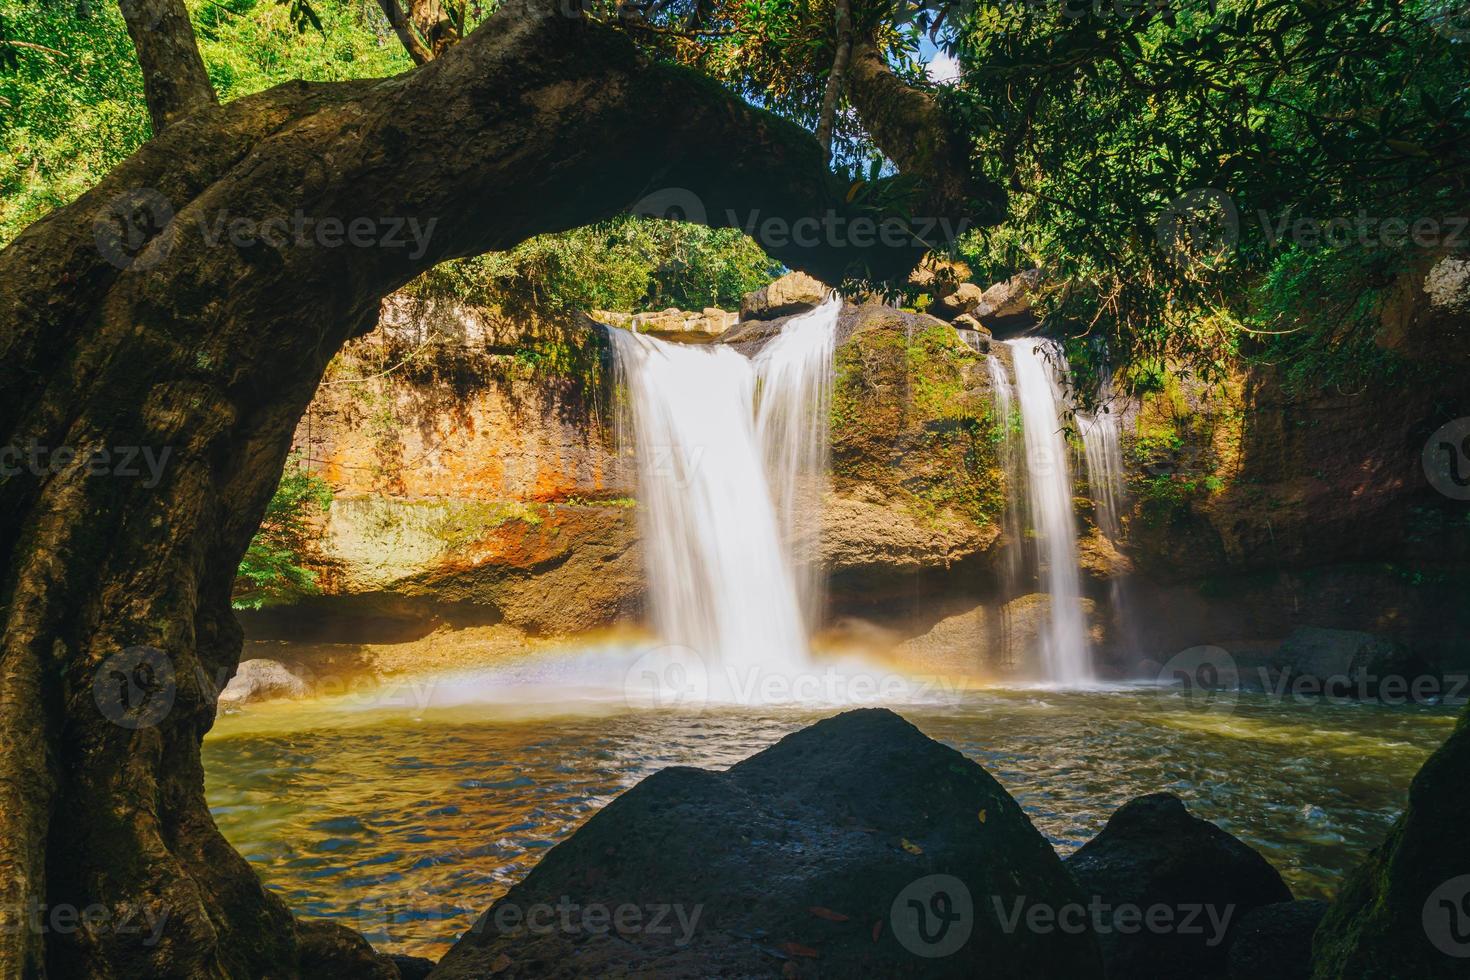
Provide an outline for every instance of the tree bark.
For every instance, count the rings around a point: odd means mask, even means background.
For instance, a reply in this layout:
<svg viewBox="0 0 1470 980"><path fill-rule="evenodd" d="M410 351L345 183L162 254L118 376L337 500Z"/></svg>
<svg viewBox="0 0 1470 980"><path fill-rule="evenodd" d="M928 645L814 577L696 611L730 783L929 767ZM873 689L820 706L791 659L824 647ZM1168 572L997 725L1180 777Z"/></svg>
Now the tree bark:
<svg viewBox="0 0 1470 980"><path fill-rule="evenodd" d="M436 53L427 46L414 30L414 22L406 15L397 0L378 0L379 6L399 40L416 65L423 65L436 58Z"/></svg>
<svg viewBox="0 0 1470 980"><path fill-rule="evenodd" d="M936 216L959 213L1005 214L1005 195L1001 189L983 177L974 165L970 141L946 117L943 109L931 92L910 86L895 75L872 38L860 37L854 42L847 89L849 97L872 138L905 174L921 176L925 183L929 213Z"/></svg>
<svg viewBox="0 0 1470 980"><path fill-rule="evenodd" d="M434 57L441 56L447 48L461 40L459 28L449 16L441 0L410 0L409 9L409 18Z"/></svg>
<svg viewBox="0 0 1470 980"><path fill-rule="evenodd" d="M294 428L331 358L346 340L374 328L380 298L434 264L610 217L635 205L717 225L747 225L778 259L834 283L854 261L902 276L923 251L831 235L789 236L791 228L849 217L813 138L799 128L743 103L699 75L646 61L621 32L526 3L507 4L484 27L422 68L394 79L286 85L228 104L181 114L91 191L29 228L0 255L0 351L9 379L0 393L0 446L19 448L0 464L0 915L38 905L105 908L110 926L73 931L0 930L0 978L55 976L295 977L305 960L293 918L217 831L205 803L199 745L214 719L217 691L237 665L241 639L229 602L234 573L280 474ZM142 914L162 920L160 939L115 927ZM156 481L138 463L139 446L167 462Z"/></svg>
<svg viewBox="0 0 1470 980"><path fill-rule="evenodd" d="M816 130L816 138L829 160L837 110L840 102L852 45L852 32L850 0L836 0L834 23L836 43L834 57Z"/></svg>
<svg viewBox="0 0 1470 980"><path fill-rule="evenodd" d="M119 0L119 6L142 68L146 100L155 136L161 133L174 121L201 108L217 104L217 98L198 50L191 22L183 0Z"/></svg>

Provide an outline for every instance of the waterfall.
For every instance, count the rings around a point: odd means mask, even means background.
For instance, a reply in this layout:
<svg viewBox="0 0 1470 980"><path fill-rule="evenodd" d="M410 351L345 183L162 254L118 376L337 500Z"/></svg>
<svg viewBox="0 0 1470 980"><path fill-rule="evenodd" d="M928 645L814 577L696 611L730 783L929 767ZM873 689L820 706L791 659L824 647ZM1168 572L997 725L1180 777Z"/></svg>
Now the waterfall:
<svg viewBox="0 0 1470 980"><path fill-rule="evenodd" d="M1095 518L1099 531L1116 547L1121 537L1120 505L1125 492L1124 473L1120 444L1117 413L1109 410L1115 407L1108 382L1104 381L1097 400L1099 411L1091 416L1077 414L1077 424L1083 443L1089 489L1094 505ZM1127 581L1124 576L1114 574L1109 581L1109 600L1117 642L1136 648L1138 639L1136 625L1131 615Z"/></svg>
<svg viewBox="0 0 1470 980"><path fill-rule="evenodd" d="M1123 493L1123 468L1116 415L1109 411L1101 411L1092 415L1076 414L1076 423L1084 445L1084 456L1090 493L1093 501L1098 527L1110 541L1117 542L1121 532L1119 504ZM1106 407L1111 399L1105 387L1099 395L1099 404Z"/></svg>
<svg viewBox="0 0 1470 980"><path fill-rule="evenodd" d="M788 321L781 332L754 357L758 385L757 434L763 448L781 535L792 561L800 606L807 628L816 628L821 614L823 574L819 548L820 507L828 479L830 405L836 318L842 302L834 296L819 308Z"/></svg>
<svg viewBox="0 0 1470 980"><path fill-rule="evenodd" d="M815 527L815 515L805 511L825 475L827 407L832 339L841 302L835 298L805 315L793 318L754 360L722 344L683 345L610 328L620 387L626 395L637 462L639 512L653 623L665 642L685 645L732 678L758 671L791 672L806 663L808 650L802 603L815 603L814 587L801 588L810 573L799 560L797 527Z"/></svg>
<svg viewBox="0 0 1470 980"><path fill-rule="evenodd" d="M1050 599L1050 613L1041 637L1043 662L1048 680L1065 684L1086 683L1092 677L1086 621L1082 601L1069 452L1063 429L1064 394L1051 359L1064 364L1060 350L1050 341L1029 338L1009 341L1015 372L1015 390L1022 417L1026 500L1033 535L1035 563Z"/></svg>
<svg viewBox="0 0 1470 980"><path fill-rule="evenodd" d="M1023 450L1021 443L1021 430L1017 424L1014 389L1007 375L1005 365L998 356L993 355L986 358L995 404L996 417L1002 433L999 449L999 460L1007 487L1013 493L1024 485ZM1025 566L1023 547L1022 509L1011 502L1003 510L1003 529L1007 543L1002 568L1002 592L1007 601L1018 595Z"/></svg>

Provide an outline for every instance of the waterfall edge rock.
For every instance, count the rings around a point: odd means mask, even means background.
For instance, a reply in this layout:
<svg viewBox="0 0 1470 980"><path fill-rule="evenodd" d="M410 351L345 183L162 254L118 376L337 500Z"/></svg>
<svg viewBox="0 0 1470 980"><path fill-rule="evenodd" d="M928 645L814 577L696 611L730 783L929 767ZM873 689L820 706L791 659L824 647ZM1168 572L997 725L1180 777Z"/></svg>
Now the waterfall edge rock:
<svg viewBox="0 0 1470 980"><path fill-rule="evenodd" d="M431 976L436 980L475 977L579 976L655 972L660 976L770 976L788 963L797 976L1022 976L1087 979L1102 976L1098 948L1092 935L1027 929L1024 917L1007 929L1004 920L1015 906L1060 908L1083 899L1057 855L1010 795L983 768L883 708L844 712L801 730L723 772L674 766L654 774L624 793L551 851L462 937ZM540 906L562 902L583 910L682 905L686 923L698 908L697 925L681 934L677 915L669 914L672 934L655 935L652 930L532 930L507 924ZM917 933L917 912L902 897L951 916L968 908L966 922L928 921L940 944L955 941L967 923L971 930L950 954L935 957ZM935 898L942 885L949 901Z"/></svg>

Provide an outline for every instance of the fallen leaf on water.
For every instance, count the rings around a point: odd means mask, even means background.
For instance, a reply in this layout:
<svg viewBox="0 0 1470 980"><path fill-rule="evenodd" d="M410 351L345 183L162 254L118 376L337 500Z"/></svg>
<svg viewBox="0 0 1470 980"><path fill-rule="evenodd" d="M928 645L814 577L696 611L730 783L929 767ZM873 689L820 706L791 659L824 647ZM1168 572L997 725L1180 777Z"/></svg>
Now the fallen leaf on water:
<svg viewBox="0 0 1470 980"><path fill-rule="evenodd" d="M872 941L876 943L879 939L882 930L883 920L879 919L874 922L871 933L872 937Z"/></svg>
<svg viewBox="0 0 1470 980"><path fill-rule="evenodd" d="M787 942L780 945L780 949L790 955L793 956L809 958L817 958L819 954L817 950L795 942Z"/></svg>
<svg viewBox="0 0 1470 980"><path fill-rule="evenodd" d="M978 813L978 817L979 821L983 824L987 821L987 813L986 809L981 809Z"/></svg>
<svg viewBox="0 0 1470 980"><path fill-rule="evenodd" d="M901 839L901 847L907 852L914 855L919 855L923 854L922 848L918 845L906 839Z"/></svg>
<svg viewBox="0 0 1470 980"><path fill-rule="evenodd" d="M501 973L507 969L512 965L512 959L507 955L502 952L493 962L490 967L490 972L493 974Z"/></svg>
<svg viewBox="0 0 1470 980"><path fill-rule="evenodd" d="M813 916L830 921L837 922L841 922L848 921L850 917L846 915L824 907L810 907L809 911Z"/></svg>

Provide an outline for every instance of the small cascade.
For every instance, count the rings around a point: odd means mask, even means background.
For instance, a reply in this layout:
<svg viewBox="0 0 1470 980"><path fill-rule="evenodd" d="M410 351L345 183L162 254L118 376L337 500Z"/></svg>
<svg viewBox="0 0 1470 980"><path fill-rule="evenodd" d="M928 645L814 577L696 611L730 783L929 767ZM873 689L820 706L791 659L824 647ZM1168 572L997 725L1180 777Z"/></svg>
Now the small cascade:
<svg viewBox="0 0 1470 980"><path fill-rule="evenodd" d="M836 318L842 301L834 295L824 305L791 320L753 359L758 384L757 433L764 452L780 533L792 560L799 601L808 630L815 628L821 618L823 571L820 563L819 532L822 500L828 481L829 423Z"/></svg>
<svg viewBox="0 0 1470 980"><path fill-rule="evenodd" d="M1077 414L1076 423L1083 442L1089 491L1094 504L1095 521L1102 535L1115 547L1122 535L1120 513L1125 491L1124 469L1120 445L1118 419L1110 390L1106 382L1097 399L1100 410L1092 415ZM1137 645L1136 625L1131 618L1127 579L1121 575L1113 575L1109 585L1109 602L1112 612L1115 633L1121 642L1133 648Z"/></svg>
<svg viewBox="0 0 1470 980"><path fill-rule="evenodd" d="M1099 529L1111 542L1116 542L1121 535L1120 505L1123 494L1124 480L1117 417L1111 411L1102 410L1092 415L1076 414L1076 424L1083 442L1088 482ZM1106 389L1099 396L1099 404L1107 408L1111 400Z"/></svg>
<svg viewBox="0 0 1470 980"><path fill-rule="evenodd" d="M816 524L803 516L825 473L827 408L832 339L841 302L835 299L804 316L793 318L754 361L724 345L683 345L610 328L620 388L625 392L638 468L639 513L654 626L666 642L687 646L732 677L752 670L790 672L806 664L808 649L803 604L816 602L816 590L798 556L795 529Z"/></svg>
<svg viewBox="0 0 1470 980"><path fill-rule="evenodd" d="M1034 535L1034 557L1040 578L1051 599L1049 621L1042 635L1042 658L1048 681L1064 684L1080 684L1092 680L1091 658L1081 592L1071 470L1063 420L1066 404L1055 363L1064 363L1060 350L1050 341L1027 338L1008 342L1014 364L1016 397L1022 418L1027 512Z"/></svg>
<svg viewBox="0 0 1470 980"><path fill-rule="evenodd" d="M987 361L997 420L1002 432L999 456L1007 487L1015 490L1025 485L1023 465L1024 454L1014 388L1007 374L1005 365L998 356L988 356ZM1003 529L1008 546L1005 552L1002 570L1002 592L1007 601L1019 594L1021 581L1025 571L1025 557L1023 547L1022 508L1009 503L1003 510Z"/></svg>

